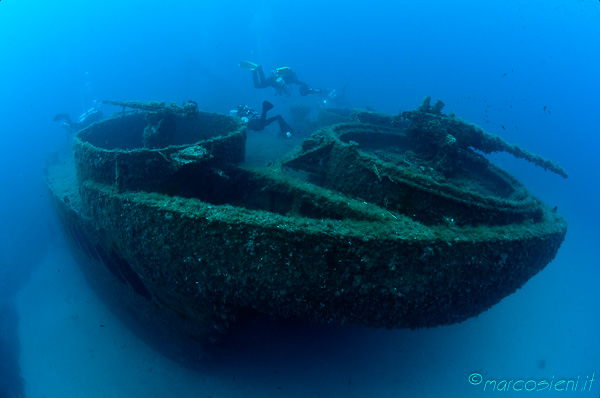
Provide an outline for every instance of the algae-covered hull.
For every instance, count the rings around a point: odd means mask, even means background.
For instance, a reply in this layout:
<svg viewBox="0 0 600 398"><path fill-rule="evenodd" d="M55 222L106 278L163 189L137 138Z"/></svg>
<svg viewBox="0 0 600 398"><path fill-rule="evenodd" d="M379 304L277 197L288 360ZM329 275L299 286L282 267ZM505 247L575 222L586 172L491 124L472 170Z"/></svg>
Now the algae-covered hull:
<svg viewBox="0 0 600 398"><path fill-rule="evenodd" d="M566 233L566 222L554 211L529 194L514 178L472 155L442 177L433 170L434 160L410 146L415 138L390 121L364 124L361 120L322 129L284 162L284 168L255 168L242 165L245 130L237 121L216 114L186 113L168 107L123 115L93 125L75 136L73 166L63 163L47 166L48 183L63 222L77 250L85 255L89 274L102 279L104 288L124 307L137 308L145 323L165 324L183 334L201 339L226 328L242 314L258 313L317 322L349 323L392 328L430 327L458 322L481 313L520 287L553 259ZM161 144L154 147L144 139L149 126L159 126L166 117L169 127L149 129L163 135ZM488 180L462 191L466 178ZM286 172L286 168L303 168L308 174ZM399 163L412 163L403 169Z"/></svg>

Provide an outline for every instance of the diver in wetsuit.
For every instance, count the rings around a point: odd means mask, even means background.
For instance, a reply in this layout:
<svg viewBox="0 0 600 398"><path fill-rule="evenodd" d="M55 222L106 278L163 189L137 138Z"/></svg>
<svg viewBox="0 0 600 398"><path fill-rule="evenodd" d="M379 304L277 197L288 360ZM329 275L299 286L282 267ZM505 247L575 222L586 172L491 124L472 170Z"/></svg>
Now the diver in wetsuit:
<svg viewBox="0 0 600 398"><path fill-rule="evenodd" d="M103 113L96 108L97 107L93 107L78 117L76 122L72 121L69 115L60 113L55 115L53 119L55 121L65 121L60 125L69 131L76 132L90 125L95 122L99 121L103 119Z"/></svg>
<svg viewBox="0 0 600 398"><path fill-rule="evenodd" d="M300 81L297 77L296 72L289 67L281 67L273 70L268 78L265 75L262 66L248 61L243 61L238 65L244 69L252 71L253 75L254 88L264 88L271 87L275 88L277 96L283 94L290 95L290 89L289 85L295 84L300 86L299 92L303 96L311 94L318 94L322 92L321 89L310 87L306 82Z"/></svg>
<svg viewBox="0 0 600 398"><path fill-rule="evenodd" d="M262 131L267 126L276 121L278 121L280 132L285 138L291 138L293 135L293 129L285 121L281 115L277 115L269 118L267 118L267 112L275 106L267 101L263 101L262 109L262 113L260 114L249 106L243 105L239 105L236 109L230 112L240 118L246 123L249 130L258 131Z"/></svg>

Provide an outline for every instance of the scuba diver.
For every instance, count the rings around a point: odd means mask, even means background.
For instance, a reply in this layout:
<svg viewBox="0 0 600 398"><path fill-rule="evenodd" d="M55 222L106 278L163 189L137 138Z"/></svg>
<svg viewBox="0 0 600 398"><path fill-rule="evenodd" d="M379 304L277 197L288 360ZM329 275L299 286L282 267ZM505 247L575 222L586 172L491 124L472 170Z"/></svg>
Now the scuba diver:
<svg viewBox="0 0 600 398"><path fill-rule="evenodd" d="M275 88L277 96L283 94L290 95L290 89L289 85L295 84L300 86L299 93L303 96L311 94L317 94L321 93L321 89L311 87L306 83L298 79L295 71L294 71L289 67L281 67L273 70L268 78L266 76L261 65L248 61L242 61L239 65L241 68L252 71L253 75L254 88L264 88L271 87Z"/></svg>
<svg viewBox="0 0 600 398"><path fill-rule="evenodd" d="M103 113L96 108L97 107L93 107L78 117L76 122L72 121L69 115L60 113L55 115L53 119L55 121L59 121L64 120L64 122L60 125L64 128L72 132L76 132L82 129L87 127L93 123L99 121L103 119Z"/></svg>
<svg viewBox="0 0 600 398"><path fill-rule="evenodd" d="M267 118L267 112L275 106L267 101L263 101L262 109L262 113L260 114L249 106L243 105L239 105L236 110L231 110L230 113L238 117L247 124L247 129L255 131L262 131L267 126L276 121L278 121L280 132L285 138L292 138L293 134L293 130L285 121L281 115L277 115L269 118Z"/></svg>
<svg viewBox="0 0 600 398"><path fill-rule="evenodd" d="M339 94L335 89L327 90L323 90L323 93L320 105L323 108L327 108L348 109L352 108L351 102L346 99L346 89L347 85L345 85Z"/></svg>

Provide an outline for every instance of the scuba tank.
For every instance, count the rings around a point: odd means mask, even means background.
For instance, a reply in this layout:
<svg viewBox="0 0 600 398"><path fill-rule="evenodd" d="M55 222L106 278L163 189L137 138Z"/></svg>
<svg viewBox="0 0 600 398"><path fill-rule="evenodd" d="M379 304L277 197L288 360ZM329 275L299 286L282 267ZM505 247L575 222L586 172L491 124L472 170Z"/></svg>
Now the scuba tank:
<svg viewBox="0 0 600 398"><path fill-rule="evenodd" d="M94 106L87 111L82 114L78 117L78 122L81 123L85 121L88 117L98 112L98 111Z"/></svg>
<svg viewBox="0 0 600 398"><path fill-rule="evenodd" d="M275 75L284 79L287 77L290 77L294 75L295 73L291 68L286 66L287 67L282 67L275 69L274 73Z"/></svg>

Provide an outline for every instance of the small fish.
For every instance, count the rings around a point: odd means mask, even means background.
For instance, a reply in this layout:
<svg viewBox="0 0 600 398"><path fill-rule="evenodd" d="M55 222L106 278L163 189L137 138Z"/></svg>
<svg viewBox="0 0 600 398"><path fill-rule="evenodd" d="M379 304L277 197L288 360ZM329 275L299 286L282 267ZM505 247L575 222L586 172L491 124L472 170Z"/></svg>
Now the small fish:
<svg viewBox="0 0 600 398"><path fill-rule="evenodd" d="M548 111L547 110L547 106L544 106L543 109L544 112Z"/></svg>
<svg viewBox="0 0 600 398"><path fill-rule="evenodd" d="M501 128L505 130L506 129L504 125L501 125Z"/></svg>

